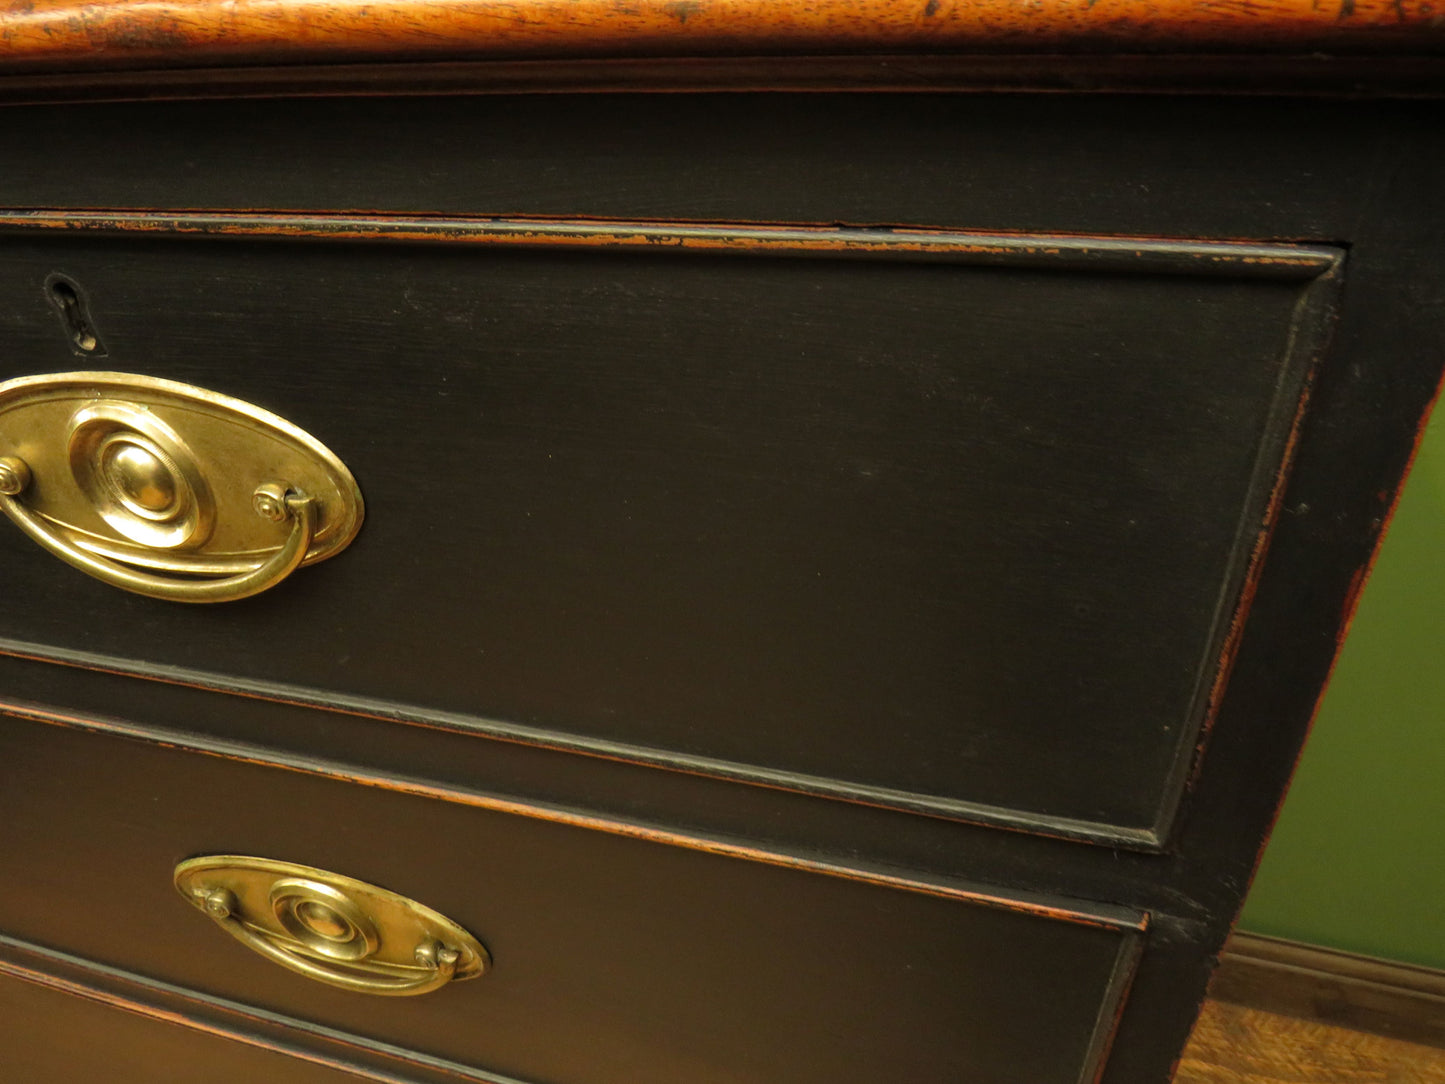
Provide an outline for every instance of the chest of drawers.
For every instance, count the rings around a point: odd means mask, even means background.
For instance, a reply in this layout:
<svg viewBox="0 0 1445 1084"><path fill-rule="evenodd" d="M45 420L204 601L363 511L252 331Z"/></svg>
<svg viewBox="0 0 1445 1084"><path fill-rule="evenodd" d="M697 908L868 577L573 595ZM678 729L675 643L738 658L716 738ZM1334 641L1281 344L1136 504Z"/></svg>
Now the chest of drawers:
<svg viewBox="0 0 1445 1084"><path fill-rule="evenodd" d="M125 592L71 569L6 523L0 622L0 996L23 1032L0 1056L7 1071L131 1080L466 1080L539 1084L743 1084L895 1080L1027 1084L1166 1081L1249 878L1445 360L1441 108L1430 96L1434 24L1271 23L1293 48L1338 43L1337 66L1269 51L1206 65L1199 52L1237 47L1207 13L1104 31L1178 53L1176 79L1209 94L1159 95L1160 63L1110 50L1053 60L1000 58L1000 28L949 11L932 39L886 4L866 24L783 11L773 23L654 11L531 10L505 35L486 3L395 24L281 9L284 48L249 23L190 25L194 56L121 35L118 4L95 6L84 44L57 15L43 40L12 12L0 185L0 380L79 372L54 424L28 425L0 389L0 453L33 468L6 506L42 516L66 485L89 417L150 432L172 467L192 441L196 492L245 493L283 468L213 451L143 389L168 381L243 402L314 435L355 475L366 517L350 546L249 598L199 607ZM383 957L402 935L344 898L369 884L438 910L484 944L485 974L443 982L410 998L338 989L275 963L349 970L319 949L374 921ZM240 940L284 947L253 955L175 893L173 870L205 855L292 863L312 902L208 881L194 901ZM1368 78L1376 97L1235 94ZM1053 22L1034 50L1087 43ZM1091 94L1004 93L1074 81Z"/></svg>

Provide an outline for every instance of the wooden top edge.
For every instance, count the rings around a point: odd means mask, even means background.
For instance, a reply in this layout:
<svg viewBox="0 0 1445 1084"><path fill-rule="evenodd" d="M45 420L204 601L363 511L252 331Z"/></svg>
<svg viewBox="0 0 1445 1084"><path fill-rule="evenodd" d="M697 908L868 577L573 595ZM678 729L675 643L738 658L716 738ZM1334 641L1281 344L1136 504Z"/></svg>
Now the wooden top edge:
<svg viewBox="0 0 1445 1084"><path fill-rule="evenodd" d="M1176 52L1445 53L1445 0L89 0L0 0L0 72L188 68L237 64L486 59L538 59L900 53Z"/></svg>

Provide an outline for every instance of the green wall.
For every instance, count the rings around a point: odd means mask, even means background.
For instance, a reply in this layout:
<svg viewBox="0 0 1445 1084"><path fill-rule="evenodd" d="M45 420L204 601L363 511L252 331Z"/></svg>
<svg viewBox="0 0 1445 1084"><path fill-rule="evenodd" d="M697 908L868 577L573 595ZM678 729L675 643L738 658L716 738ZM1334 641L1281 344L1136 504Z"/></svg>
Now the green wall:
<svg viewBox="0 0 1445 1084"><path fill-rule="evenodd" d="M1445 969L1445 410L1440 411L1431 424L1356 615L1280 819L1246 903L1240 926L1250 931Z"/></svg>

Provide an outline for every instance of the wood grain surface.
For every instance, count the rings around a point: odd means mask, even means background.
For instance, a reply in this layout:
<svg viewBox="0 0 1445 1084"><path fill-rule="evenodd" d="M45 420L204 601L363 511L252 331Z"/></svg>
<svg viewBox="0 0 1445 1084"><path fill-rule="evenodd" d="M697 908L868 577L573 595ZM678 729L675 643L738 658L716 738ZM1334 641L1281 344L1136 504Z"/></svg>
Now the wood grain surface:
<svg viewBox="0 0 1445 1084"><path fill-rule="evenodd" d="M1207 1003L1182 1058L1175 1084L1445 1084L1445 1051L1429 1047L1211 1000Z"/></svg>
<svg viewBox="0 0 1445 1084"><path fill-rule="evenodd" d="M365 3L328 0L8 0L0 5L0 70L105 67L191 67L215 64L369 59L690 56L814 53L996 51L1310 51L1323 49L1428 53L1445 46L1445 17L1431 0L1041 0L1026 4L1005 0L818 0L784 4L765 0L387 0Z"/></svg>

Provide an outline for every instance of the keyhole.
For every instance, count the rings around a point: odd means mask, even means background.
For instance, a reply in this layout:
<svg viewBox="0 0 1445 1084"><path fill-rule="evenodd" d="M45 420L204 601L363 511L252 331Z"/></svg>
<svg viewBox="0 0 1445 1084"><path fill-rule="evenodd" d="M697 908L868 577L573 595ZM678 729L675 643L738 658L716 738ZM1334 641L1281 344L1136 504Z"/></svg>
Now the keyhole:
<svg viewBox="0 0 1445 1084"><path fill-rule="evenodd" d="M84 297L76 283L64 275L54 274L46 280L46 289L50 302L59 314L64 328L74 350L79 353L89 355L105 354L87 309Z"/></svg>

